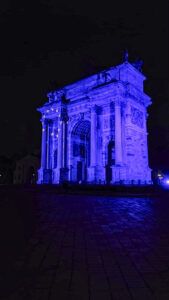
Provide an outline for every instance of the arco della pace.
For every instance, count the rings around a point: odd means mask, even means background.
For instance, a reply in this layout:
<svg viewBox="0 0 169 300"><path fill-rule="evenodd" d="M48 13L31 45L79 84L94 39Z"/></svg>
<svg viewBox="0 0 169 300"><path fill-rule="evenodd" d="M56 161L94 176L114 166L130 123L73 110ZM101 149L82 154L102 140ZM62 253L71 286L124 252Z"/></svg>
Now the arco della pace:
<svg viewBox="0 0 169 300"><path fill-rule="evenodd" d="M42 132L41 167L38 171L38 184L57 184L65 181L95 184L147 184L151 183L151 170L148 163L147 128L147 108L151 103L150 97L145 94L143 90L143 83L146 78L136 65L129 63L127 60L121 64L103 71L53 92L47 94L49 101L42 107L37 110L41 112Z"/></svg>

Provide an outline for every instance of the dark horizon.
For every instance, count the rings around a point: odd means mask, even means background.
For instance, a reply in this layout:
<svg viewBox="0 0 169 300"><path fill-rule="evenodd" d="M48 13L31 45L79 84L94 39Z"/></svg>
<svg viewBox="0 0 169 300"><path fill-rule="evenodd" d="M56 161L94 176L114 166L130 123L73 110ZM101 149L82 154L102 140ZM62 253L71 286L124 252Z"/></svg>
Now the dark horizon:
<svg viewBox="0 0 169 300"><path fill-rule="evenodd" d="M14 5L9 1L2 1L1 6L1 70L0 68L2 105L1 114L1 146L0 155L11 156L17 153L31 153L36 149L40 149L41 141L41 133L40 114L36 111L37 107L42 106L47 100L45 93L78 80L98 71L121 63L125 48L129 50L129 62L139 59L143 60L143 73L147 78L145 85L145 91L152 99L152 104L149 109L148 127L149 159L151 168L160 167L169 168L169 120L168 116L169 106L168 55L168 2L164 1L160 7L151 1L149 3L125 4L121 7L118 3L113 3L113 9L106 3L104 7L96 2L92 5L87 3L85 7L81 7L80 3L76 1L70 3L41 0L37 4L30 1L28 5L17 0Z"/></svg>

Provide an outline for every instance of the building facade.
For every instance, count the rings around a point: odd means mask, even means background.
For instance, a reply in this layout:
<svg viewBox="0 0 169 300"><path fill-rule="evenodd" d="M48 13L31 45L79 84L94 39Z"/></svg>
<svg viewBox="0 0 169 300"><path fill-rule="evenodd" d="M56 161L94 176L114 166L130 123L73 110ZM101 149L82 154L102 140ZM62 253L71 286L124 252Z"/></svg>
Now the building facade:
<svg viewBox="0 0 169 300"><path fill-rule="evenodd" d="M31 154L30 154L16 161L16 164L13 176L13 184L35 184L37 181L37 171L39 168L40 164L40 160L38 156Z"/></svg>
<svg viewBox="0 0 169 300"><path fill-rule="evenodd" d="M63 181L93 183L102 184L106 183L110 184L121 183L127 184L136 183L148 184L151 183L151 170L148 163L147 128L147 108L151 103L150 97L145 94L143 90L143 83L146 78L135 66L126 61L115 67L110 68L58 90L47 94L49 101L42 107L37 109L41 113L42 133L41 167L38 172L38 184L47 183L57 184Z"/></svg>

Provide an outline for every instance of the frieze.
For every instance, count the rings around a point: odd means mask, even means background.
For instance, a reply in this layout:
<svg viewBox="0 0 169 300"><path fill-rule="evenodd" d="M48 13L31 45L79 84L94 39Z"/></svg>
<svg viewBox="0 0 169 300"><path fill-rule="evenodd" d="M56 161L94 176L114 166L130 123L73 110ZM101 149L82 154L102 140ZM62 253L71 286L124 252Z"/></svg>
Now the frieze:
<svg viewBox="0 0 169 300"><path fill-rule="evenodd" d="M75 114L71 116L73 120L74 119L78 119L79 118L79 114Z"/></svg>
<svg viewBox="0 0 169 300"><path fill-rule="evenodd" d="M142 112L136 108L132 106L131 107L131 122L135 125L136 125L141 128L143 128L143 112Z"/></svg>

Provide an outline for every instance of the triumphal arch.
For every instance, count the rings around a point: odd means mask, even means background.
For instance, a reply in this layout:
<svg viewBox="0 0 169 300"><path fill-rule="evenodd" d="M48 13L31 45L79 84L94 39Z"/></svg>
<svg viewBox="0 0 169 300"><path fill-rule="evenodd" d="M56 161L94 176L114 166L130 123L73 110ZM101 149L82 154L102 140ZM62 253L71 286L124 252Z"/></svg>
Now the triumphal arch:
<svg viewBox="0 0 169 300"><path fill-rule="evenodd" d="M130 184L136 183L149 184L151 181L151 171L148 164L147 127L147 108L151 103L150 97L145 94L143 90L143 83L146 78L136 65L126 61L119 65L108 69L55 91L47 94L49 101L42 107L37 110L41 112L42 132L41 167L38 171L38 184L44 184L48 183L57 184L64 181L93 183L102 184L106 183L111 184L119 183Z"/></svg>

